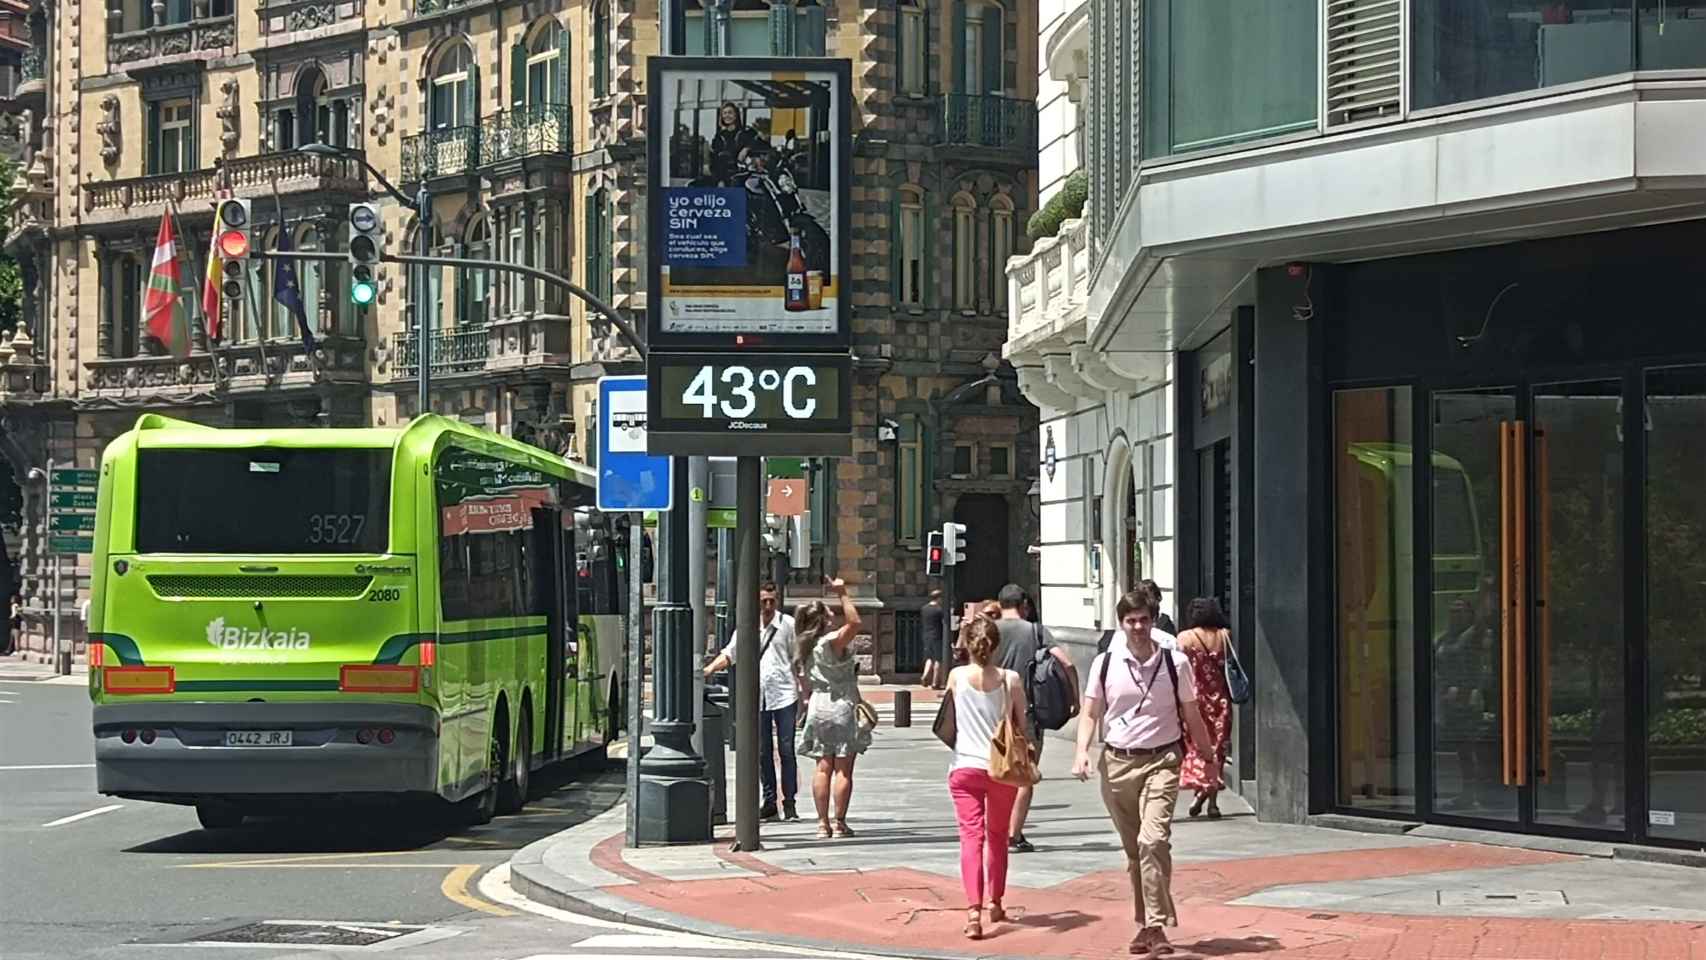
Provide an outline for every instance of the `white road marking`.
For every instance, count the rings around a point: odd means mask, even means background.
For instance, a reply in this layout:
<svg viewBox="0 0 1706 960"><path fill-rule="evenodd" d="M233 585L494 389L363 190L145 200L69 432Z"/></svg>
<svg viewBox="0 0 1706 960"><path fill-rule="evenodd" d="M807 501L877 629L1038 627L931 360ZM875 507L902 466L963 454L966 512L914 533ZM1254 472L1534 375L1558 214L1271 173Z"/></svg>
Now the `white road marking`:
<svg viewBox="0 0 1706 960"><path fill-rule="evenodd" d="M122 809L123 804L113 804L66 817L44 824L44 828L58 827Z"/></svg>
<svg viewBox="0 0 1706 960"><path fill-rule="evenodd" d="M95 765L90 763L87 764L45 764L0 766L0 772L54 770L79 769L93 769Z"/></svg>

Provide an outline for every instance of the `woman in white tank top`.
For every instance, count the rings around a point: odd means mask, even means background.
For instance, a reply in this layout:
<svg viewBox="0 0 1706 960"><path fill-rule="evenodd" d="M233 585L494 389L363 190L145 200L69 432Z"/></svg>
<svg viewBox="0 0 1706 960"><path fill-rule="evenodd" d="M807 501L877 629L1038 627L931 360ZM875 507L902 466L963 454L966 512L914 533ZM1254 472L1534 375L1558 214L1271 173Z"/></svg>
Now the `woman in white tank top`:
<svg viewBox="0 0 1706 960"><path fill-rule="evenodd" d="M1013 724L1021 724L1026 713L1025 695L1018 673L995 667L991 662L1000 642L999 630L991 619L979 615L967 621L960 633L961 644L969 653L970 664L956 668L949 674L945 696L954 697L955 745L948 783L957 818L960 837L962 883L967 895L968 915L965 933L970 940L982 938L982 907L987 892L990 922L999 923L1007 918L1002 904L1008 866L1010 817L1018 788L994 780L988 775L991 741L1004 716L1011 716Z"/></svg>

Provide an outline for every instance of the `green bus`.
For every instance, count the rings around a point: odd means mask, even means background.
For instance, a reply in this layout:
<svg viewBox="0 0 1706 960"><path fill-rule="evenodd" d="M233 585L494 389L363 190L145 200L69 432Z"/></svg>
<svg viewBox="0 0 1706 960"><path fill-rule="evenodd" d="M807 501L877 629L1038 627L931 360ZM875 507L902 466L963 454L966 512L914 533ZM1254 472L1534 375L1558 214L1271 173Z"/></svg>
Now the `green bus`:
<svg viewBox="0 0 1706 960"><path fill-rule="evenodd" d="M214 429L149 413L107 447L100 468L89 612L91 687L98 790L105 795L193 806L207 829L236 826L248 815L296 809L322 799L398 799L417 794L463 804L479 823L525 804L533 773L543 765L603 749L617 735L624 646L620 588L589 584L620 556L601 515L594 512L591 470L525 444L442 417L426 416L398 429Z"/></svg>

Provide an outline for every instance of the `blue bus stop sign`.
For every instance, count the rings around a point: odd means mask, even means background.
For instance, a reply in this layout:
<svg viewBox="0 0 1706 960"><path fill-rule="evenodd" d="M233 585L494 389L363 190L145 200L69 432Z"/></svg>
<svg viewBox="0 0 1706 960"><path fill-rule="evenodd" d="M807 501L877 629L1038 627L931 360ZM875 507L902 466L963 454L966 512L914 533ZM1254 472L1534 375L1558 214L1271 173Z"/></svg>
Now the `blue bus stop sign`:
<svg viewBox="0 0 1706 960"><path fill-rule="evenodd" d="M608 376L598 380L599 416L596 508L606 512L668 511L672 506L671 459L666 455L647 454L646 376Z"/></svg>

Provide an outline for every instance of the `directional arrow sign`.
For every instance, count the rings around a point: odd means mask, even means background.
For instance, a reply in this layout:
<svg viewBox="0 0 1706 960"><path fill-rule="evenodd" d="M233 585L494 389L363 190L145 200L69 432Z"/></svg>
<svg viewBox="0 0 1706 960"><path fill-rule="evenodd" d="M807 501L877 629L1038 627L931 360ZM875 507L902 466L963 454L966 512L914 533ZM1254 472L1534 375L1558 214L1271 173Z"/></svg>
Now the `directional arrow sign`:
<svg viewBox="0 0 1706 960"><path fill-rule="evenodd" d="M774 478L769 480L766 504L766 512L778 516L800 516L806 511L807 487L805 479L789 478Z"/></svg>
<svg viewBox="0 0 1706 960"><path fill-rule="evenodd" d="M95 510L97 505L97 493L92 490L55 490L51 496L50 507L56 510Z"/></svg>
<svg viewBox="0 0 1706 960"><path fill-rule="evenodd" d="M59 535L49 535L49 550L54 553L69 554L93 553L93 538Z"/></svg>
<svg viewBox="0 0 1706 960"><path fill-rule="evenodd" d="M64 468L52 470L52 484L56 487L97 487L99 480L99 474L97 470L91 469Z"/></svg>
<svg viewBox="0 0 1706 960"><path fill-rule="evenodd" d="M63 514L51 516L50 521L50 530L54 533L63 533L67 534L94 531L96 524L96 517L92 514Z"/></svg>

